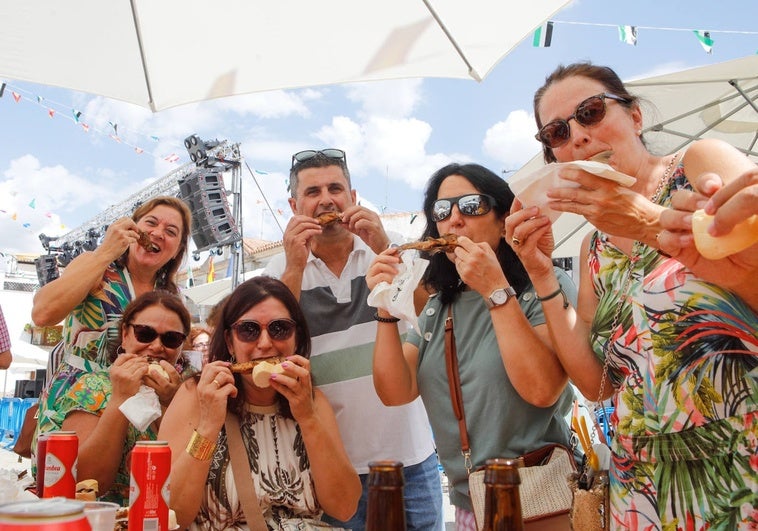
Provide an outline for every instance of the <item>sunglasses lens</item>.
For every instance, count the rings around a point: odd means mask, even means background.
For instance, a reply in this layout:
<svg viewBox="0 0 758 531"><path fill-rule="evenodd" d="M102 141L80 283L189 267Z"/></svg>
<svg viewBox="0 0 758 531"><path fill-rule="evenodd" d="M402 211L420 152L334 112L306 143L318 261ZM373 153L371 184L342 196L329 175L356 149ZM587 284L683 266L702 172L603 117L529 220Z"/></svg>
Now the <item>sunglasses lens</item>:
<svg viewBox="0 0 758 531"><path fill-rule="evenodd" d="M267 327L268 332L272 339L277 340L285 340L291 337L295 330L295 324L293 321L286 319L278 319L270 322Z"/></svg>
<svg viewBox="0 0 758 531"><path fill-rule="evenodd" d="M234 325L234 330L236 331L238 339L244 342L254 342L260 337L261 331L261 327L259 323L255 321L243 321Z"/></svg>
<svg viewBox="0 0 758 531"><path fill-rule="evenodd" d="M604 118L606 110L604 99L596 96L588 99L581 103L577 108L575 114L575 118L578 123L584 126L590 126L595 125L600 122Z"/></svg>
<svg viewBox="0 0 758 531"><path fill-rule="evenodd" d="M161 334L161 341L165 347L174 349L179 347L184 341L186 336L183 333L172 331Z"/></svg>
<svg viewBox="0 0 758 531"><path fill-rule="evenodd" d="M452 207L451 201L446 199L436 200L433 206L431 216L433 221L437 222L441 221L445 219L450 215Z"/></svg>
<svg viewBox="0 0 758 531"><path fill-rule="evenodd" d="M304 150L293 155L294 161L298 162L302 162L309 159L314 157L319 152L314 150Z"/></svg>
<svg viewBox="0 0 758 531"><path fill-rule="evenodd" d="M567 141L569 137L569 124L563 120L558 120L546 124L540 131L540 140L546 145L551 148L558 147Z"/></svg>
<svg viewBox="0 0 758 531"><path fill-rule="evenodd" d="M469 216L480 216L490 212L490 206L489 202L485 196L478 194L461 197L458 201L458 205L462 214Z"/></svg>
<svg viewBox="0 0 758 531"><path fill-rule="evenodd" d="M345 156L344 151L337 149L329 148L331 149L325 149L321 151L323 155L329 158L342 160Z"/></svg>
<svg viewBox="0 0 758 531"><path fill-rule="evenodd" d="M151 327L144 325L132 325L135 337L140 343L150 343L155 340L158 335L157 331Z"/></svg>

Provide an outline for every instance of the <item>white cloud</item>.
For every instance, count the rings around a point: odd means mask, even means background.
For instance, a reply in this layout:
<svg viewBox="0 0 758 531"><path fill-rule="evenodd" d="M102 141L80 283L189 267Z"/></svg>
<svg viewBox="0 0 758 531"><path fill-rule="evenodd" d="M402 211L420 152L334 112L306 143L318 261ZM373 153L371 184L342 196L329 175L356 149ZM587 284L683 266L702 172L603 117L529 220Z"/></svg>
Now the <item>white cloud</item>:
<svg viewBox="0 0 758 531"><path fill-rule="evenodd" d="M306 102L321 99L321 93L316 90L311 89L300 91L289 91L277 90L219 99L218 104L220 110L233 112L243 115L249 114L263 118L281 118L295 115L302 117L307 117L311 114Z"/></svg>
<svg viewBox="0 0 758 531"><path fill-rule="evenodd" d="M519 168L534 156L540 152L540 144L534 137L536 127L533 115L523 110L510 112L505 121L497 122L486 131L482 149L491 157L504 165L504 170L511 170Z"/></svg>
<svg viewBox="0 0 758 531"><path fill-rule="evenodd" d="M380 116L398 118L409 117L417 107L422 97L422 79L403 79L405 80L381 81L352 84L346 88L347 96L351 101L355 101L361 105L360 113L364 119L373 116Z"/></svg>

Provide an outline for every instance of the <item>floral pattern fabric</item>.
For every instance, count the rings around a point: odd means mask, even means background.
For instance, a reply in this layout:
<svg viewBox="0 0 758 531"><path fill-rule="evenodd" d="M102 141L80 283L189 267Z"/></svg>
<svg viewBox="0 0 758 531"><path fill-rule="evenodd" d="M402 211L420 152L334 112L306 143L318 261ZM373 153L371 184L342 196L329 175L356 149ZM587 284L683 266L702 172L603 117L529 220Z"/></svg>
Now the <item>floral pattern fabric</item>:
<svg viewBox="0 0 758 531"><path fill-rule="evenodd" d="M599 358L604 361L608 341L609 371L617 389L612 420L616 434L612 444L611 493L611 529L654 530L729 530L758 528L758 317L738 296L714 284L702 280L674 259L668 258L645 246L631 258L616 248L603 233L595 233L590 241L589 270L599 302L592 327L592 345ZM667 188L663 203L668 206L673 189L690 188L680 164ZM628 293L620 293L629 273Z"/></svg>
<svg viewBox="0 0 758 531"><path fill-rule="evenodd" d="M301 433L296 422L279 414L276 406L266 407L249 406L240 419L241 435L247 454L257 498L269 529L279 530L281 521L288 518L321 518L322 510L317 501L309 463ZM204 494L200 510L190 529L198 531L245 530L249 529L235 486L225 429L221 430L204 489Z"/></svg>

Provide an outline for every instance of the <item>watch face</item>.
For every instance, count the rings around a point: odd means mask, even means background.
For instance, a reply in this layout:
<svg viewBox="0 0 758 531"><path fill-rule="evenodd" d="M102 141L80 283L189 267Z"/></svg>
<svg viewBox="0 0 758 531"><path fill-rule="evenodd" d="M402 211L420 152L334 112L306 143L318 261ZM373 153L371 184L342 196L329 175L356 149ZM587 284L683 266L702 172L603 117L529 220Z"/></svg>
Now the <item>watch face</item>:
<svg viewBox="0 0 758 531"><path fill-rule="evenodd" d="M490 298L491 302L495 305L501 305L505 303L508 299L508 295L504 289L498 289L491 294Z"/></svg>

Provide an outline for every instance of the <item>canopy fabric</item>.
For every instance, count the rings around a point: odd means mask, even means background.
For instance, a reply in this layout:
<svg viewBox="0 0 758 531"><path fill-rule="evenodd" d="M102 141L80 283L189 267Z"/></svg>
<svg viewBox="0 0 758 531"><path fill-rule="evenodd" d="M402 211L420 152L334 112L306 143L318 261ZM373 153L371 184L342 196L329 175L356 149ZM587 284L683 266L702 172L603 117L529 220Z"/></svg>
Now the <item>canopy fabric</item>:
<svg viewBox="0 0 758 531"><path fill-rule="evenodd" d="M513 48L568 0L546 0L518 5L498 0L386 0L379 2L358 2L351 0L294 1L219 0L212 2L193 0L68 0L40 0L33 2L0 2L0 77L68 88L129 102L157 111L186 103L251 92L327 84L411 77L483 78Z"/></svg>
<svg viewBox="0 0 758 531"><path fill-rule="evenodd" d="M698 138L719 138L743 151L758 163L758 54L744 58L638 80L627 81L626 85L630 92L642 98L645 125L643 131L645 140L653 153L664 155L677 151ZM580 216L573 214L562 214L552 226L556 245L553 258L578 256L582 238L595 228ZM508 178L509 183L527 178L544 164L541 152Z"/></svg>

